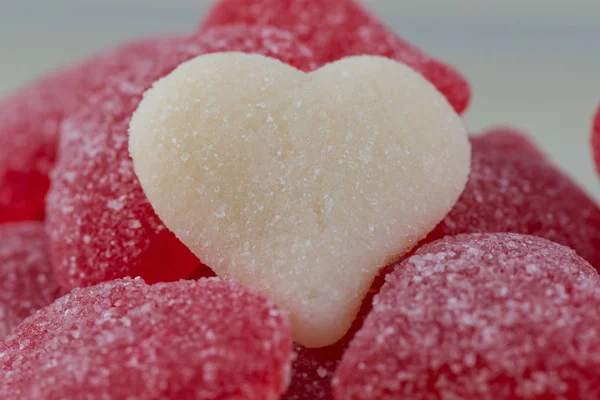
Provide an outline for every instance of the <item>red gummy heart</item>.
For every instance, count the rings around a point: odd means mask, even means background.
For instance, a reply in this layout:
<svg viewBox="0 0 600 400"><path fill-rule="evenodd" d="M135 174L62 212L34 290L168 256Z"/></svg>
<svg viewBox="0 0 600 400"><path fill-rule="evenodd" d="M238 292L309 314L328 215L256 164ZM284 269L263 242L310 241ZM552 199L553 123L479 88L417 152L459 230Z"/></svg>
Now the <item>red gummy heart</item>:
<svg viewBox="0 0 600 400"><path fill-rule="evenodd" d="M182 62L201 54L223 51L255 52L280 59L301 69L309 70L314 66L310 51L295 41L290 34L273 28L238 26L217 27L196 38L163 40L145 42L145 55L131 60L127 69L95 95L77 114L65 122L60 147L60 157L52 176L52 184L47 201L48 229L55 270L60 283L69 288L88 285L125 276L140 276L150 283L184 278L195 270L200 262L162 223L150 205L136 177L128 150L128 127L130 118L145 92L155 80L169 73Z"/></svg>
<svg viewBox="0 0 600 400"><path fill-rule="evenodd" d="M467 107L470 97L470 87L463 77L451 67L432 58L400 38L393 32L384 26L380 20L368 12L359 4L353 0L222 0L213 7L202 24L202 30L226 24L239 23L273 26L289 31L297 37L314 52L315 60L321 65L349 56L366 54L390 57L406 64L422 74L444 94L457 112L462 113Z"/></svg>
<svg viewBox="0 0 600 400"><path fill-rule="evenodd" d="M596 204L580 187L548 161L527 138L515 131L497 130L472 139L472 161L471 174L465 190L453 209L428 237L426 243L448 235L482 232L512 232L539 236L574 249L595 267L600 268L600 210Z"/></svg>
<svg viewBox="0 0 600 400"><path fill-rule="evenodd" d="M597 170L600 174L600 104L599 106L596 115L593 121L592 136L592 148L595 162Z"/></svg>
<svg viewBox="0 0 600 400"><path fill-rule="evenodd" d="M374 301L373 309L342 359L334 380L334 393L337 400L465 399L490 400L596 399L600 394L600 319L597 311L600 304L600 278L594 269L571 250L541 238L514 234L473 234L446 238L423 247L389 274L381 291Z"/></svg>
<svg viewBox="0 0 600 400"><path fill-rule="evenodd" d="M286 388L291 357L291 335L287 318L278 311L272 303L250 290L216 279L147 285L142 280L125 278L84 289L76 289L23 322L7 340L0 344L0 398L28 400L41 399L207 399L222 400L229 399L252 400L276 399Z"/></svg>
<svg viewBox="0 0 600 400"><path fill-rule="evenodd" d="M19 323L39 309L51 303L61 294L60 289L53 275L47 247L47 241L43 224L39 222L21 222L23 223L5 224L0 227L0 340L4 339Z"/></svg>

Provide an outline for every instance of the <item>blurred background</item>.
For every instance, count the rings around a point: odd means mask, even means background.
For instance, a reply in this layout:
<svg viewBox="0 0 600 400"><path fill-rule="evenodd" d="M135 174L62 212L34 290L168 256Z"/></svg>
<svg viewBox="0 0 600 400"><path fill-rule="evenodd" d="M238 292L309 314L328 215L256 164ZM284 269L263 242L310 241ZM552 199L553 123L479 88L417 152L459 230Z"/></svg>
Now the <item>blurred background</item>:
<svg viewBox="0 0 600 400"><path fill-rule="evenodd" d="M457 67L472 84L474 95L466 119L471 131L476 132L491 126L508 124L526 130L550 154L552 158L600 200L600 182L593 167L589 145L592 115L600 100L600 0L363 0L366 6L379 15L405 39L434 56ZM0 0L0 97L4 96L45 71L73 62L101 49L132 38L169 32L188 32L195 28L212 1L204 0Z"/></svg>

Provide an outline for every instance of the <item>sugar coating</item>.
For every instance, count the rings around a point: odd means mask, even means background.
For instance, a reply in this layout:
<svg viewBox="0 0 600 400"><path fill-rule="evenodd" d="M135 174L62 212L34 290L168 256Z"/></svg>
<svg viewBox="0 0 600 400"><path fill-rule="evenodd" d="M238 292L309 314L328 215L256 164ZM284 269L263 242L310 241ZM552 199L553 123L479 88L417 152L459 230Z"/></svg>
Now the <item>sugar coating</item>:
<svg viewBox="0 0 600 400"><path fill-rule="evenodd" d="M69 288L88 285L125 276L140 276L150 283L184 278L196 269L200 262L162 223L148 202L133 171L133 165L127 149L127 129L131 115L136 108L144 92L158 78L168 73L182 62L199 54L229 49L267 54L308 70L313 67L310 50L297 43L290 34L277 29L237 25L216 28L199 37L159 39L138 44L140 48L133 55L125 48L123 56L128 61L119 74L113 74L103 87L82 106L81 110L63 124L59 159L52 175L52 183L47 202L48 229L52 254L57 277L62 285Z"/></svg>
<svg viewBox="0 0 600 400"><path fill-rule="evenodd" d="M315 348L311 349L300 345L295 345L293 359L290 385L284 394L281 398L283 400L328 400L332 399L331 386L331 381L333 378L335 369L344 351L348 344L347 340L343 346L338 346L338 343L322 348Z"/></svg>
<svg viewBox="0 0 600 400"><path fill-rule="evenodd" d="M74 106L71 94L72 87L69 77L71 71L62 71L44 78L17 92L0 102L0 222L42 219L44 214L44 197L49 185L48 174L55 160L55 151L59 125L65 111L70 109Z"/></svg>
<svg viewBox="0 0 600 400"><path fill-rule="evenodd" d="M62 294L53 274L47 247L47 241L43 224L39 222L22 222L0 225L0 340L4 339L19 323L39 309L49 304Z"/></svg>
<svg viewBox="0 0 600 400"><path fill-rule="evenodd" d="M597 170L600 172L600 103L598 109L595 116L593 121L592 134L592 149Z"/></svg>
<svg viewBox="0 0 600 400"><path fill-rule="evenodd" d="M405 253L436 225L454 204L468 176L470 150L463 123L444 98L427 81L406 66L382 57L354 57L330 64L308 75L268 57L238 53L223 53L200 57L183 64L148 91L131 121L130 146L136 172L149 199L166 225L198 256L220 276L258 288L291 313L295 341L308 347L323 347L340 339L350 326L378 269Z"/></svg>
<svg viewBox="0 0 600 400"><path fill-rule="evenodd" d="M472 164L470 177L465 190L453 209L437 228L427 238L427 242L449 235L480 232L511 232L540 236L571 248L597 268L600 267L600 210L595 202L574 182L553 165L529 139L516 131L510 133L497 131L472 138ZM508 146L506 142L514 142L514 146ZM500 137L504 137L504 143L500 143Z"/></svg>
<svg viewBox="0 0 600 400"><path fill-rule="evenodd" d="M62 121L77 111L85 101L112 80L117 80L133 59L145 56L148 51L147 40L141 40L105 51L81 62L50 74L23 88L0 102L0 222L43 219L45 205L44 201L49 185L49 174L56 160L57 154L57 145Z"/></svg>
<svg viewBox="0 0 600 400"><path fill-rule="evenodd" d="M372 15L355 0L220 0L211 9L203 22L201 31L214 27L234 23L242 23L273 26L289 31L314 51L315 58L320 65L335 61L345 57L365 54L389 57L406 64L423 75L443 93L458 112L462 113L467 108L470 97L470 87L464 78L453 68L434 59L400 38L383 24L376 16Z"/></svg>
<svg viewBox="0 0 600 400"><path fill-rule="evenodd" d="M513 234L474 234L450 237L422 247L387 276L386 283L374 300L373 309L342 359L334 379L334 398L341 400L376 399L428 399L501 400L594 399L600 397L600 319L598 315L600 279L595 270L572 250L537 237Z"/></svg>
<svg viewBox="0 0 600 400"><path fill-rule="evenodd" d="M0 397L26 399L207 399L277 400L287 384L292 350L291 336L287 319L273 304L251 290L216 279L147 285L140 279L125 278L82 289L76 289L23 322L0 346Z"/></svg>

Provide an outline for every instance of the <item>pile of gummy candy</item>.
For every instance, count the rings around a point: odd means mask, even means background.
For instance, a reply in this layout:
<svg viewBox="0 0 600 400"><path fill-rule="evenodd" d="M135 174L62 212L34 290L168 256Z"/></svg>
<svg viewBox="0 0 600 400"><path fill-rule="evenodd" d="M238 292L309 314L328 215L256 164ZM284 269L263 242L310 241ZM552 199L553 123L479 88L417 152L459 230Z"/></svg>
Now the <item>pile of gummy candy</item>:
<svg viewBox="0 0 600 400"><path fill-rule="evenodd" d="M140 40L111 49L27 86L0 103L0 399L184 399L289 400L446 399L600 399L600 274L600 208L577 184L555 167L527 136L507 127L468 137L460 117L470 101L470 87L458 72L404 41L353 0L219 0L194 34ZM592 146L600 166L600 110L594 122Z"/></svg>

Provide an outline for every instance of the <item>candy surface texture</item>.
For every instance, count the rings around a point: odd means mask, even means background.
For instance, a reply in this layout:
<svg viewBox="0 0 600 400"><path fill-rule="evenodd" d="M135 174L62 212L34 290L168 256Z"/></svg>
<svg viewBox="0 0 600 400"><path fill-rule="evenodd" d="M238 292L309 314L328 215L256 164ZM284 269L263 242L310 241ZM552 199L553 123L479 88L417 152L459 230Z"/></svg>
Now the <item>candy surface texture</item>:
<svg viewBox="0 0 600 400"><path fill-rule="evenodd" d="M203 22L202 31L212 27L234 23L243 23L262 26L274 26L290 32L313 51L316 60L321 65L346 57L366 54L389 57L406 64L420 73L436 86L439 91L443 93L458 112L462 113L467 107L470 97L470 87L463 77L451 67L434 59L400 38L392 31L385 27L377 17L372 15L354 0L220 0L212 9Z"/></svg>
<svg viewBox="0 0 600 400"><path fill-rule="evenodd" d="M27 86L0 102L0 222L39 219L43 219L45 206L44 201L49 185L49 174L53 167L57 157L57 148L63 120L75 114L88 99L96 95L110 82L123 81L133 61L156 55L154 44L158 39L148 39L126 44L100 53L76 65L61 69ZM162 45L170 43L170 39L161 39Z"/></svg>
<svg viewBox="0 0 600 400"><path fill-rule="evenodd" d="M342 359L334 380L334 393L337 400L440 399L490 400L595 399L600 395L600 357L599 276L591 266L571 250L541 238L512 234L475 234L450 237L424 246L387 276L387 281L374 301L373 309Z"/></svg>
<svg viewBox="0 0 600 400"><path fill-rule="evenodd" d="M453 209L437 228L429 236L427 241L432 241L447 235L482 232L511 232L540 236L573 249L595 267L600 267L600 210L595 202L579 186L547 160L529 139L518 132L502 129L472 138L472 164L470 177L464 192Z"/></svg>
<svg viewBox="0 0 600 400"><path fill-rule="evenodd" d="M445 216L462 191L468 174L470 149L463 123L444 98L426 80L402 64L382 57L351 57L306 74L270 58L238 53L224 53L199 57L182 65L148 91L131 121L130 146L136 172L149 199L166 225L198 256L220 276L258 288L291 313L296 341L308 347L320 347L336 342L348 330L371 283L380 268L407 252Z"/></svg>
<svg viewBox="0 0 600 400"><path fill-rule="evenodd" d="M49 187L48 174L55 160L59 126L65 112L73 108L75 104L71 93L74 89L69 78L70 71L62 71L44 78L17 92L0 102L0 222L42 219L44 215L44 197Z"/></svg>
<svg viewBox="0 0 600 400"><path fill-rule="evenodd" d="M6 336L24 319L39 309L49 304L57 298L61 292L53 274L47 247L47 240L44 229L43 224L39 222L23 222L0 225L0 340Z"/></svg>
<svg viewBox="0 0 600 400"><path fill-rule="evenodd" d="M507 156L525 157L527 158L541 161L546 160L546 156L529 137L517 129L509 127L495 127L486 131L481 135L471 137L474 147L473 151L491 151L503 153Z"/></svg>
<svg viewBox="0 0 600 400"><path fill-rule="evenodd" d="M229 399L276 400L284 390L288 379L292 343L287 318L276 309L273 304L255 293L239 286L215 279L146 285L142 280L125 278L74 291L23 322L0 346L0 398L39 399L174 399Z"/></svg>

